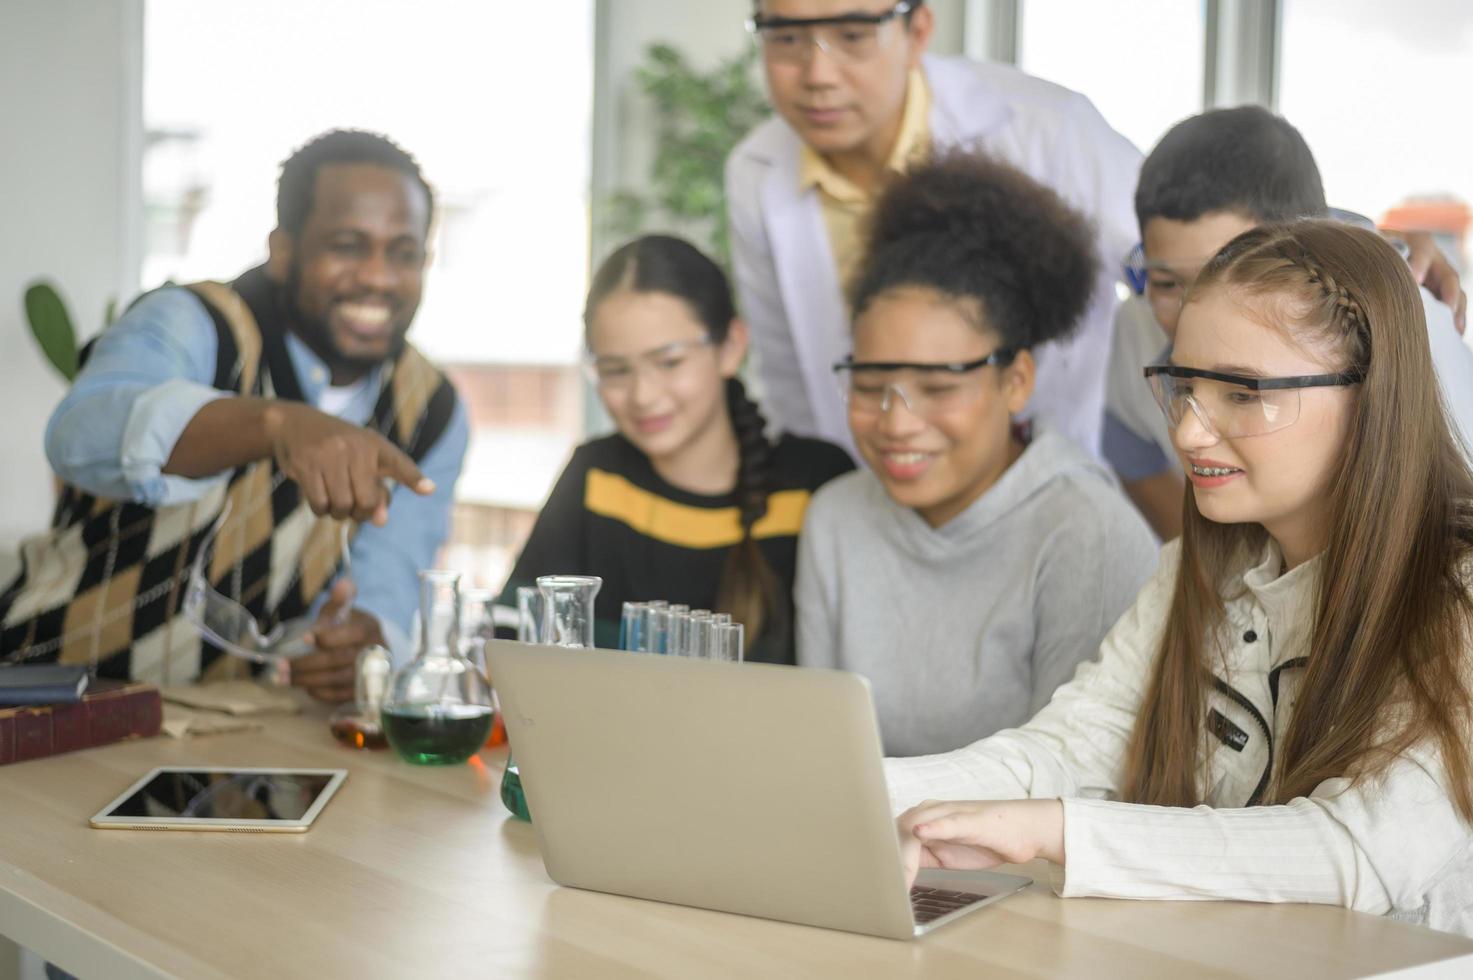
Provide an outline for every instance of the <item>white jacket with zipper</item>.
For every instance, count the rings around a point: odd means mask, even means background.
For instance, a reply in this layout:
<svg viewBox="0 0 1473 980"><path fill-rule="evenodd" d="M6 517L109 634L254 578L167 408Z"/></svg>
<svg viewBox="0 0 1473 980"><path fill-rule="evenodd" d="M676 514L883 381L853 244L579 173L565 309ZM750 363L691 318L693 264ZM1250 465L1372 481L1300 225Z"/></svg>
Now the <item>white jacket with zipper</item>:
<svg viewBox="0 0 1473 980"><path fill-rule="evenodd" d="M1063 798L1066 865L1060 895L1153 899L1216 899L1334 904L1473 936L1473 828L1460 817L1448 794L1446 773L1436 747L1426 743L1393 763L1383 774L1354 784L1337 777L1319 784L1308 797L1273 806L1257 805L1269 783L1276 748L1286 736L1308 648L1318 558L1280 576L1281 554L1270 542L1259 563L1244 574L1241 594L1226 601L1224 661L1217 665L1207 713L1210 747L1203 776L1206 804L1192 809L1142 806L1116 802L1130 737L1160 645L1180 557L1179 540L1164 547L1158 573L1104 640L1099 661L1084 664L1032 721L947 754L886 761L892 803L898 812L925 799Z"/></svg>

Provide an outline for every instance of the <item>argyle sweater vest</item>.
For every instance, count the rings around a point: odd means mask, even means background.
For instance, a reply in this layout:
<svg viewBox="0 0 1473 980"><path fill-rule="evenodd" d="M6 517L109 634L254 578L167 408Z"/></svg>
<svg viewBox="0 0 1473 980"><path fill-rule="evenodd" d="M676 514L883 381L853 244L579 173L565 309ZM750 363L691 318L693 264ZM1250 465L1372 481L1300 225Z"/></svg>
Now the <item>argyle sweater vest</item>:
<svg viewBox="0 0 1473 980"><path fill-rule="evenodd" d="M304 614L341 567L342 521L313 515L294 482L285 478L271 458L244 465L195 502L157 508L123 500L107 500L70 486L63 487L49 531L22 544L23 571L0 597L0 663L58 661L91 665L99 676L174 683L223 675L234 670L234 661L205 640L181 614L191 564L228 500L231 507L208 556L207 575L215 589L249 609L265 629ZM278 288L257 267L229 285L209 281L188 285L210 312L219 342L214 387L246 396L303 400L288 350ZM455 394L447 379L410 345L380 371L380 389L369 425L419 461L445 430L454 408Z"/></svg>

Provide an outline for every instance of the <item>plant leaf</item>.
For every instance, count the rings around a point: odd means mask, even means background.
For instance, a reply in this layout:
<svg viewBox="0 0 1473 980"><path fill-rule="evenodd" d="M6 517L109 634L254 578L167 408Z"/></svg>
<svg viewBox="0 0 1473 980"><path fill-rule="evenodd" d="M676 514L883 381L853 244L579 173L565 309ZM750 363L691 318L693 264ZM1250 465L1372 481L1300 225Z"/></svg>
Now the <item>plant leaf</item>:
<svg viewBox="0 0 1473 980"><path fill-rule="evenodd" d="M649 186L638 193L625 192L623 201L613 201L611 210L621 219L609 224L635 231L659 224L691 232L724 267L730 265L724 195L724 168L726 159L738 141L769 114L767 102L756 80L757 49L750 45L705 72L693 67L676 47L656 43L646 48L644 62L633 72L638 85L655 110L655 153L649 176ZM641 207L630 207L632 197Z"/></svg>
<svg viewBox="0 0 1473 980"><path fill-rule="evenodd" d="M64 302L55 288L49 283L42 281L31 284L24 294L24 306L31 331L48 360L69 383L78 373L78 354L75 329Z"/></svg>

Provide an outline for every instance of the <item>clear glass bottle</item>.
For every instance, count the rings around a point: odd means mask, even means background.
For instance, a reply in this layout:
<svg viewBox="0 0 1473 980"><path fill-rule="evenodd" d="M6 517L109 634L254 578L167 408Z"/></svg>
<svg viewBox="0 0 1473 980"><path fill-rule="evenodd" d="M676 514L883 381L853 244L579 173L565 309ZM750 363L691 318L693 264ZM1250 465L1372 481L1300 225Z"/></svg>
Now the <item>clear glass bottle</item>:
<svg viewBox="0 0 1473 980"><path fill-rule="evenodd" d="M421 644L417 657L394 676L382 708L383 725L390 744L404 760L420 765L444 765L462 763L485 744L491 730L494 712L490 688L480 670L465 658L460 648L460 620L459 573L441 570L420 571Z"/></svg>
<svg viewBox="0 0 1473 980"><path fill-rule="evenodd" d="M330 719L330 730L339 742L357 749L383 749L389 746L382 724L382 704L388 689L392 672L392 658L383 646L371 645L361 651L356 661L354 701L338 707Z"/></svg>
<svg viewBox="0 0 1473 980"><path fill-rule="evenodd" d="M540 603L524 602L519 589L519 606L523 611L519 638L526 642L533 631L540 642L551 645L592 648L594 644L594 600L603 582L600 577L553 575L538 577L537 582ZM501 799L514 816L526 820L531 820L517 765L509 755L501 787ZM540 619L531 611L540 606Z"/></svg>

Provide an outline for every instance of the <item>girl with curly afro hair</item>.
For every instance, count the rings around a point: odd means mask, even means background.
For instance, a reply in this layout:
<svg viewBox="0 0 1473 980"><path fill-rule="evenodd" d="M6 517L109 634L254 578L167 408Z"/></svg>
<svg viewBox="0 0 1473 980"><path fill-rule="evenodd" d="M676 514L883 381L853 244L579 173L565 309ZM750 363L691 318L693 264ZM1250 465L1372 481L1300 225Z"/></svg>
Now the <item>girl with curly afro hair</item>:
<svg viewBox="0 0 1473 980"><path fill-rule="evenodd" d="M853 354L834 368L856 446L868 468L839 478L815 495L800 542L797 588L799 663L855 670L871 679L887 754L915 755L947 751L1029 719L1088 657L1155 568L1153 537L1104 468L1062 435L1027 419L1037 348L1074 330L1100 280L1089 223L1050 190L1006 164L973 154L950 153L913 168L885 189L873 212L863 259L851 285Z"/></svg>

